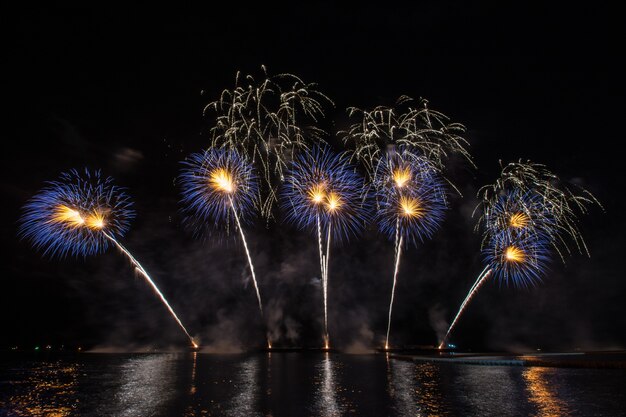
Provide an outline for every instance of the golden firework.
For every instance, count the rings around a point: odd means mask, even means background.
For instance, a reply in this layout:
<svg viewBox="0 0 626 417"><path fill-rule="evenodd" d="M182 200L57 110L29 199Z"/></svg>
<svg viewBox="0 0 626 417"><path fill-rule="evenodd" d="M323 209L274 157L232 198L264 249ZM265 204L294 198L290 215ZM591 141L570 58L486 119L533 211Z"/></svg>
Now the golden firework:
<svg viewBox="0 0 626 417"><path fill-rule="evenodd" d="M523 263L525 260L526 256L524 252L524 251L517 247L513 246L509 246L505 249L504 256L506 261L508 262Z"/></svg>
<svg viewBox="0 0 626 417"><path fill-rule="evenodd" d="M424 216L425 212L424 208L421 203L418 199L404 196L400 198L400 212L403 216L411 218L420 218Z"/></svg>
<svg viewBox="0 0 626 417"><path fill-rule="evenodd" d="M100 230L104 228L105 226L105 219L104 215L100 212L96 211L85 219L85 225L89 228L95 230Z"/></svg>
<svg viewBox="0 0 626 417"><path fill-rule="evenodd" d="M392 174L394 182L395 182L398 188L402 188L411 179L411 175L410 171L408 167L403 167L405 168L398 168L394 170Z"/></svg>
<svg viewBox="0 0 626 417"><path fill-rule="evenodd" d="M79 227L84 225L85 221L79 212L67 206L63 205L59 205L56 209L54 213L52 218L52 222L58 223L62 223L70 227Z"/></svg>
<svg viewBox="0 0 626 417"><path fill-rule="evenodd" d="M235 187L232 175L229 171L223 168L220 168L215 170L211 173L209 182L212 187L217 190L227 193L232 193Z"/></svg>
<svg viewBox="0 0 626 417"><path fill-rule="evenodd" d="M330 192L326 197L326 206L329 211L333 212L337 210L341 207L343 203L342 203L340 195L334 192Z"/></svg>
<svg viewBox="0 0 626 417"><path fill-rule="evenodd" d="M529 216L525 213L521 212L517 212L512 214L509 219L509 223L510 227L519 229L527 227L530 222L530 220Z"/></svg>
<svg viewBox="0 0 626 417"><path fill-rule="evenodd" d="M322 184L317 184L312 187L308 192L309 199L316 205L322 203L324 199L325 195L325 186Z"/></svg>

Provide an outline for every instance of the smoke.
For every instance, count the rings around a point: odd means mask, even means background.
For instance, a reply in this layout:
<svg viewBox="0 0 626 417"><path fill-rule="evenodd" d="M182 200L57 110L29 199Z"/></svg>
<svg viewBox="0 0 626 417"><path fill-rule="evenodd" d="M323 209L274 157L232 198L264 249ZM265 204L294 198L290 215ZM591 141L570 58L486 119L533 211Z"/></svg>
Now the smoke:
<svg viewBox="0 0 626 417"><path fill-rule="evenodd" d="M345 352L351 354L368 354L374 352L373 345L374 347L374 333L367 324L361 323L359 328L351 343L347 345L344 349Z"/></svg>
<svg viewBox="0 0 626 417"><path fill-rule="evenodd" d="M436 304L430 308L429 307L428 314L429 322L431 326L436 333L438 342L442 341L447 331L449 324L446 319L447 315L447 309L440 304Z"/></svg>

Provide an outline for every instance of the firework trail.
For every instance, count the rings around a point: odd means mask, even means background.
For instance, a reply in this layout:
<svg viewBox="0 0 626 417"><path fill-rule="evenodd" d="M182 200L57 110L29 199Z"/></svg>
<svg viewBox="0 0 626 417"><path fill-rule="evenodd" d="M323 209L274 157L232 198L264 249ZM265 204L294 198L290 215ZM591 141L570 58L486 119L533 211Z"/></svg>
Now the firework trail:
<svg viewBox="0 0 626 417"><path fill-rule="evenodd" d="M446 341L449 335L454 328L459 318L464 311L467 304L482 285L488 278L491 274L492 270L487 265L480 274L465 298L462 303L457 313L449 327L438 348L439 349L443 349Z"/></svg>
<svg viewBox="0 0 626 417"><path fill-rule="evenodd" d="M263 316L262 299L260 293L251 256L243 229L242 221L250 218L254 212L258 188L257 179L251 164L235 151L223 149L210 149L200 153L195 153L189 156L183 163L184 167L180 175L182 194L183 211L185 215L185 222L192 227L197 234L202 233L208 223L213 223L215 227L229 229L232 221L239 232L245 250L260 311Z"/></svg>
<svg viewBox="0 0 626 417"><path fill-rule="evenodd" d="M342 131L344 144L353 146L352 157L364 164L372 182L377 200L379 230L394 239L395 249L394 277L389 310L389 317L385 347L388 348L391 316L401 255L401 244L414 244L430 237L439 226L447 204L442 179L460 194L459 190L444 175L446 159L456 153L473 165L468 149L469 143L463 138L466 129L462 124L451 122L447 116L428 107L428 101L423 99L416 105L412 99L402 95L393 107L379 106L371 110L364 110L353 107L348 109L349 116L359 119L346 131Z"/></svg>
<svg viewBox="0 0 626 417"><path fill-rule="evenodd" d="M134 267L136 271L142 275L150 285L183 331L192 343L193 347L197 348L198 346L190 335L177 315L157 286L142 266L127 249L114 238L105 232L103 232L104 236L112 242L129 260Z"/></svg>
<svg viewBox="0 0 626 417"><path fill-rule="evenodd" d="M500 178L494 183L483 187L478 192L481 201L475 211L480 209L481 213L476 227L483 230L483 258L487 265L465 298L439 347L443 348L448 337L472 298L486 280L491 276L503 284L518 287L531 287L541 282L546 266L549 261L550 249L554 249L564 262L564 253L571 253L569 241L573 242L579 250L589 253L577 225L577 212L587 213L587 206L594 204L601 205L590 192L580 187L576 188L561 181L543 165L520 161L503 166Z"/></svg>
<svg viewBox="0 0 626 417"><path fill-rule="evenodd" d="M264 195L260 200L261 214L269 219L277 199L275 181L284 181L284 172L288 164L298 152L309 150L312 144L322 144L326 132L315 126L324 116L324 107L333 106L333 102L317 89L317 84L307 83L295 75L290 74L268 75L265 67L262 65L262 79L257 81L252 75L242 76L238 71L233 89L224 89L217 100L210 102L205 108L205 114L215 115L215 123L210 131L212 138L212 147L229 149L237 152L256 165L262 177L259 192Z"/></svg>
<svg viewBox="0 0 626 417"><path fill-rule="evenodd" d="M231 206L233 213L242 241L246 254L251 273L260 311L263 316L263 310L261 298L259 289L251 257L243 229L240 223L239 218L231 198L230 200Z"/></svg>
<svg viewBox="0 0 626 417"><path fill-rule="evenodd" d="M111 242L126 255L136 269L146 280L166 307L190 341L193 346L197 345L184 326L169 303L145 270L126 248L117 241L129 230L130 222L135 215L131 202L124 189L114 185L111 177L102 178L100 171L91 172L85 168L83 173L74 170L61 174L60 180L51 182L26 204L19 229L19 236L30 241L36 249L43 251L44 256L63 257L68 255L84 257L101 253L107 250Z"/></svg>
<svg viewBox="0 0 626 417"><path fill-rule="evenodd" d="M376 191L376 198L378 207L377 216L379 230L394 242L394 250L395 256L392 291L389 307L388 322L385 344L385 348L388 349L393 306L395 298L395 292L401 259L403 246L410 244L416 244L432 237L443 221L444 213L447 208L447 200L443 183L437 170L430 161L417 155L417 151L401 146L396 150L389 151L379 162L375 170L373 187Z"/></svg>
<svg viewBox="0 0 626 417"><path fill-rule="evenodd" d="M335 154L326 147L316 147L299 155L290 165L286 173L285 182L281 195L281 205L285 211L287 220L300 228L314 231L317 235L324 306L324 347L329 348L328 315L328 279L330 247L332 242L345 240L358 234L364 227L370 216L365 209L367 199L363 180L349 163L349 156L345 153Z"/></svg>

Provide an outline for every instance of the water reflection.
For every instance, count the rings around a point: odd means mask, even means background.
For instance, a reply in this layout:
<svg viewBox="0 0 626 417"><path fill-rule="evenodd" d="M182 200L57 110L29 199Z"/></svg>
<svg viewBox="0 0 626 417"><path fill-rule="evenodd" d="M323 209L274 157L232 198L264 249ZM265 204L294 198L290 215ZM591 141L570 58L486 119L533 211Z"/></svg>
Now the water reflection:
<svg viewBox="0 0 626 417"><path fill-rule="evenodd" d="M227 416L241 417L258 416L262 415L256 408L257 401L259 396L259 382L258 380L260 363L260 357L255 355L250 357L243 361L239 367L237 374L237 379L233 386L235 394L227 411Z"/></svg>
<svg viewBox="0 0 626 417"><path fill-rule="evenodd" d="M318 400L318 408L321 416L326 417L333 417L341 415L341 411L337 397L337 389L335 381L335 374L329 352L324 353L324 358L318 366L319 376L317 392Z"/></svg>
<svg viewBox="0 0 626 417"><path fill-rule="evenodd" d="M538 416L553 417L570 415L566 402L557 397L546 377L553 376L556 372L554 368L535 367L529 367L524 370L522 375L526 383L526 388L529 394L529 399L538 409Z"/></svg>
<svg viewBox="0 0 626 417"><path fill-rule="evenodd" d="M69 364L58 361L50 363L44 362L19 371L27 373L18 392L9 397L9 405L16 415L26 415L36 417L64 417L72 415L77 408L79 403L76 397L78 372L80 367L76 364Z"/></svg>
<svg viewBox="0 0 626 417"><path fill-rule="evenodd" d="M196 378L197 358L197 352L193 352L193 360L192 371L190 389L190 394L191 396L195 395L196 391L197 391L196 382Z"/></svg>
<svg viewBox="0 0 626 417"><path fill-rule="evenodd" d="M426 415L446 415L443 409L443 399L439 387L439 368L432 364L426 363L417 365L411 362L400 360L391 360L387 357L387 367L388 393L392 400L394 409L396 410L397 415L403 416Z"/></svg>
<svg viewBox="0 0 626 417"><path fill-rule="evenodd" d="M148 356L134 357L123 364L120 375L122 383L115 397L117 411L113 415L120 416L144 416L159 415L171 399L176 389L175 378L175 355L169 354L152 354ZM105 410L102 415L110 415Z"/></svg>

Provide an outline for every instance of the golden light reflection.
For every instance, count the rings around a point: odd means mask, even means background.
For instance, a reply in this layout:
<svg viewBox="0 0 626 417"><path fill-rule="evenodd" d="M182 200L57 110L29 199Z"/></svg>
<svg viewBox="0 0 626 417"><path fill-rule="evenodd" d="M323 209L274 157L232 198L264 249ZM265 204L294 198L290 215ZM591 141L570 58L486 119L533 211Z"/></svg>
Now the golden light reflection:
<svg viewBox="0 0 626 417"><path fill-rule="evenodd" d="M46 363L30 369L23 385L24 390L9 398L9 402L15 415L25 415L39 417L63 417L75 415L79 403L76 394L78 382L78 366L69 364L58 363Z"/></svg>
<svg viewBox="0 0 626 417"><path fill-rule="evenodd" d="M566 402L557 397L546 377L554 373L554 368L538 367L527 367L522 374L526 384L526 388L529 393L529 400L537 407L538 411L537 416L544 417L554 417L570 415Z"/></svg>
<svg viewBox="0 0 626 417"><path fill-rule="evenodd" d="M217 190L227 193L232 193L234 190L234 182L231 174L228 170L221 168L215 170L211 173L209 182L212 187Z"/></svg>
<svg viewBox="0 0 626 417"><path fill-rule="evenodd" d="M440 389L440 379L438 366L427 363L417 365L411 362L387 358L388 392L393 401L395 410L398 415L418 415L437 416L446 415L444 408L444 401Z"/></svg>
<svg viewBox="0 0 626 417"><path fill-rule="evenodd" d="M197 390L196 383L196 377L197 357L197 352L193 352L193 360L192 371L191 380L190 395L194 395L195 394Z"/></svg>

